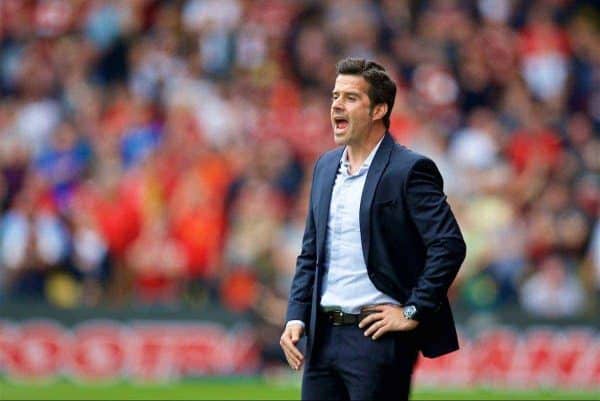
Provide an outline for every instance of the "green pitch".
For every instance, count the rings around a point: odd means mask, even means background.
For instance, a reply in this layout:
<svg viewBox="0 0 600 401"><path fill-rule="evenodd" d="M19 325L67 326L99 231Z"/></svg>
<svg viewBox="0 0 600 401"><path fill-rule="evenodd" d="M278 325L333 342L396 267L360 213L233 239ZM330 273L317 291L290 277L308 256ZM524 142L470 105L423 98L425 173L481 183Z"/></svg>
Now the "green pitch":
<svg viewBox="0 0 600 401"><path fill-rule="evenodd" d="M15 383L0 379L0 400L26 399L61 400L77 399L82 400L133 400L137 399L152 400L200 400L204 399L219 400L231 399L244 400L279 400L300 398L300 389L297 381L275 381L256 378L228 378L226 379L206 379L190 380L169 384L139 384L124 382L90 385L78 384L65 380L45 384ZM522 391L486 389L450 390L429 390L416 388L411 399L420 400L430 399L447 400L453 399L460 400L475 399L479 400L534 399L583 399L596 400L600 399L598 392L542 390Z"/></svg>

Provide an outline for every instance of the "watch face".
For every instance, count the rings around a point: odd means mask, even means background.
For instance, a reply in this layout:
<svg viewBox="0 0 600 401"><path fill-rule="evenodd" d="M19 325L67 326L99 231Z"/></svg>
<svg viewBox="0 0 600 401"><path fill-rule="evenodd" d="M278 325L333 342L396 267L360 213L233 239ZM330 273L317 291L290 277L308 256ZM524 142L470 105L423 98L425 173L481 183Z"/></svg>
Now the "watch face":
<svg viewBox="0 0 600 401"><path fill-rule="evenodd" d="M408 319L412 319L416 312L416 308L414 305L410 305L404 308L404 316Z"/></svg>

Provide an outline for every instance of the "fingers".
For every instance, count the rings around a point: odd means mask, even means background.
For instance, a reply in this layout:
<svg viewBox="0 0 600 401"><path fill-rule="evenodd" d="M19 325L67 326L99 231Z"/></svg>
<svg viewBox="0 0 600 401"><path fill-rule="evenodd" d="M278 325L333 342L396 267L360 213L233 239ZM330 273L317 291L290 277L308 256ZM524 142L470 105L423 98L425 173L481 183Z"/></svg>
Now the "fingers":
<svg viewBox="0 0 600 401"><path fill-rule="evenodd" d="M382 319L370 325L364 333L365 336L372 336L381 329L387 326L386 321ZM375 335L372 339L376 339Z"/></svg>
<svg viewBox="0 0 600 401"><path fill-rule="evenodd" d="M304 358L302 354L292 341L288 339L288 340L284 341L284 351L287 351L295 360L300 361Z"/></svg>
<svg viewBox="0 0 600 401"><path fill-rule="evenodd" d="M367 327L373 323L374 322L383 319L384 317L383 313L379 312L380 313L373 313L363 318L359 324L359 328L363 328Z"/></svg>
<svg viewBox="0 0 600 401"><path fill-rule="evenodd" d="M298 358L288 351L284 349L284 353L287 361L291 368L295 370L299 370L303 364L303 360L302 360Z"/></svg>
<svg viewBox="0 0 600 401"><path fill-rule="evenodd" d="M389 327L388 325L384 325L378 329L372 336L371 338L374 340L376 340L382 336L389 331Z"/></svg>
<svg viewBox="0 0 600 401"><path fill-rule="evenodd" d="M289 355L294 361L298 362L302 360L303 359L303 355L302 354L294 344L291 340L290 338L283 338L279 341L285 353Z"/></svg>
<svg viewBox="0 0 600 401"><path fill-rule="evenodd" d="M295 347L290 343L286 343L285 340L282 344L282 348L284 352L286 359L288 363L293 369L298 370L301 366L303 361L303 357Z"/></svg>
<svg viewBox="0 0 600 401"><path fill-rule="evenodd" d="M301 328L294 327L290 327L285 330L280 339L280 344L284 352L286 359L288 363L293 369L298 370L302 366L303 360L303 356L302 354L295 345L299 340L301 336L302 330Z"/></svg>
<svg viewBox="0 0 600 401"><path fill-rule="evenodd" d="M394 330L394 327L399 325L402 318L402 316L398 314L401 313L401 309L395 306L389 305L378 305L364 310L367 311L377 311L365 317L359 324L359 328L366 328L364 335L369 336L374 340L380 337L387 332Z"/></svg>

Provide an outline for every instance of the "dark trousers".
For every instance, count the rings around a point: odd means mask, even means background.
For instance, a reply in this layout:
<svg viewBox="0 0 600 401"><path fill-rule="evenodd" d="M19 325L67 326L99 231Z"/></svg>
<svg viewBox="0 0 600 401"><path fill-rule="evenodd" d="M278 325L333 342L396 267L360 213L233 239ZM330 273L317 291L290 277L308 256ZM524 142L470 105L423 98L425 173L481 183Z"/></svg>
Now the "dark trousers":
<svg viewBox="0 0 600 401"><path fill-rule="evenodd" d="M409 396L412 373L416 362L418 351L414 332L390 332L376 340L364 336L364 332L357 325L335 326L328 322L320 321L317 330L317 337L311 355L306 361L302 385L302 400L407 400Z"/></svg>

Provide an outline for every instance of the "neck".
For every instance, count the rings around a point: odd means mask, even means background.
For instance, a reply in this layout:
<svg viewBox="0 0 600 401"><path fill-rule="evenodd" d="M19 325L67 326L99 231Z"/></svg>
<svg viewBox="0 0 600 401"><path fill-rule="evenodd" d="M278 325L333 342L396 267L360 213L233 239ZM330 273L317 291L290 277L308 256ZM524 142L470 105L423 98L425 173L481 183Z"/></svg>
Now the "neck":
<svg viewBox="0 0 600 401"><path fill-rule="evenodd" d="M364 162L377 144L382 139L387 129L382 125L378 126L373 127L360 143L348 144L347 147L347 153L348 159L352 172L356 172Z"/></svg>

